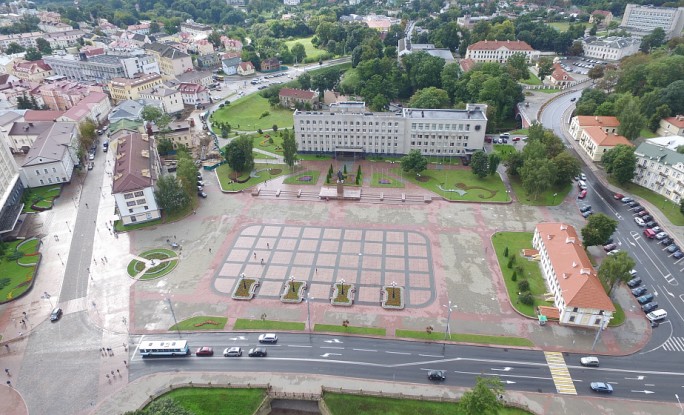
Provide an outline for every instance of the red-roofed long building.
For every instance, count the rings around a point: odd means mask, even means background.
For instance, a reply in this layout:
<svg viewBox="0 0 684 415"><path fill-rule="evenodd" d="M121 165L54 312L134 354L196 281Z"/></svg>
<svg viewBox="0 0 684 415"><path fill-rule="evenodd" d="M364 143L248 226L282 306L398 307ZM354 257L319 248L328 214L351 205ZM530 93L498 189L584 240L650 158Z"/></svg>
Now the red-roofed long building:
<svg viewBox="0 0 684 415"><path fill-rule="evenodd" d="M533 247L539 251L540 265L549 291L553 296L554 304L559 313L559 322L562 324L597 328L608 323L615 311L615 307L605 291L586 253L575 228L563 223L541 223L536 226L533 241Z"/></svg>
<svg viewBox="0 0 684 415"><path fill-rule="evenodd" d="M593 161L600 161L604 153L618 145L634 146L627 138L616 133L607 133L599 126L587 126L581 133L579 143L582 149L590 156Z"/></svg>
<svg viewBox="0 0 684 415"><path fill-rule="evenodd" d="M516 53L522 53L527 57L528 61L534 61L538 59L540 54L539 50L534 50L530 45L523 41L512 41L508 40L504 41L493 41L483 40L468 46L465 58L470 59L476 62L491 62L506 63L509 57Z"/></svg>
<svg viewBox="0 0 684 415"><path fill-rule="evenodd" d="M318 101L318 95L316 92L290 88L284 88L280 90L279 95L280 104L284 107L291 108L289 107L294 107L298 104L304 105L309 104L312 108Z"/></svg>
<svg viewBox="0 0 684 415"><path fill-rule="evenodd" d="M585 116L576 116L572 118L570 125L569 131L575 140L579 140L581 138L582 132L586 127L596 126L600 127L606 133L617 133L617 128L619 127L620 123L616 117L612 116L594 116L589 115Z"/></svg>
<svg viewBox="0 0 684 415"><path fill-rule="evenodd" d="M154 196L154 191L157 179L160 175L159 160L155 145L148 135L128 130L121 130L110 138L116 142L116 151L112 190L120 217L124 225L128 225L157 219L161 218L161 211Z"/></svg>

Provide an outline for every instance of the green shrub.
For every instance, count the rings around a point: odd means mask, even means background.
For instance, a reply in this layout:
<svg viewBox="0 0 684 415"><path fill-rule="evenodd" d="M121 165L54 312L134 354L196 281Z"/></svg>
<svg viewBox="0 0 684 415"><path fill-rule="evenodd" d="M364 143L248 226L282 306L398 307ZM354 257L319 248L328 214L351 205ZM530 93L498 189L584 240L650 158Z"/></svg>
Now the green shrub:
<svg viewBox="0 0 684 415"><path fill-rule="evenodd" d="M521 292L525 292L530 290L530 286L529 281L525 280L520 280L522 281L518 282L518 288Z"/></svg>
<svg viewBox="0 0 684 415"><path fill-rule="evenodd" d="M506 247L503 253L504 256L507 257L508 257L509 253L509 249L510 248Z"/></svg>
<svg viewBox="0 0 684 415"><path fill-rule="evenodd" d="M511 277L511 280L515 282L517 279L517 275L516 271L514 271Z"/></svg>
<svg viewBox="0 0 684 415"><path fill-rule="evenodd" d="M531 305L535 302L534 301L532 294L528 291L520 294L518 298L520 302L526 305Z"/></svg>

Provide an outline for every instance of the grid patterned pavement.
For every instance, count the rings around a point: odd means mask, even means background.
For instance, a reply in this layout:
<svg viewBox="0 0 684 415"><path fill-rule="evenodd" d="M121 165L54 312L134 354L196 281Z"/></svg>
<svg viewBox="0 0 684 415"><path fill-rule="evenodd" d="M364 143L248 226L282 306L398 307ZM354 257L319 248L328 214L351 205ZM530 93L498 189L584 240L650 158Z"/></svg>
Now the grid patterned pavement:
<svg viewBox="0 0 684 415"><path fill-rule="evenodd" d="M279 299L282 288L291 275L298 281L307 281L309 292L316 299L326 299L330 297L333 283L342 279L356 285L355 304L364 305L377 305L380 300L381 287L396 282L398 286L405 286L405 307L410 308L425 307L432 303L436 296L430 244L426 236L415 231L278 225L254 225L243 229L239 234L215 277L214 289L227 295L232 293L239 276L243 273L260 281L257 298Z"/></svg>

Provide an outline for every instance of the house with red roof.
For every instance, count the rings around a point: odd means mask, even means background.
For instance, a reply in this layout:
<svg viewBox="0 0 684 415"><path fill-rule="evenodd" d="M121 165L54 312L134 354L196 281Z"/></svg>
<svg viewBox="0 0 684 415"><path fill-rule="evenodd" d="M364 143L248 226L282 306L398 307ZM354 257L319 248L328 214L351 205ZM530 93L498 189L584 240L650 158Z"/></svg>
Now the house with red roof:
<svg viewBox="0 0 684 415"><path fill-rule="evenodd" d="M576 80L568 74L561 66L558 62L553 65L553 70L552 74L548 76L548 80L556 87L563 87L569 85Z"/></svg>
<svg viewBox="0 0 684 415"><path fill-rule="evenodd" d="M273 58L268 58L263 60L261 63L261 72L271 72L280 70L280 66L281 66L279 59L276 57L271 57Z"/></svg>
<svg viewBox="0 0 684 415"><path fill-rule="evenodd" d="M245 76L251 75L255 73L255 68L253 64L249 61L247 62L242 62L238 65L237 72L238 75Z"/></svg>
<svg viewBox="0 0 684 415"><path fill-rule="evenodd" d="M534 248L539 251L539 264L548 289L547 298L553 302L555 310L553 314L558 317L559 324L595 328L606 327L616 309L603 287L588 257L577 231L571 225L555 222L553 223L541 223L536 226L532 243Z"/></svg>
<svg viewBox="0 0 684 415"><path fill-rule="evenodd" d="M582 130L579 141L580 147L590 156L593 161L600 161L604 153L618 145L634 146L627 138L616 133L607 133L599 126L588 126Z"/></svg>
<svg viewBox="0 0 684 415"><path fill-rule="evenodd" d="M596 10L591 13L589 20L590 24L599 23L599 22L603 25L608 26L612 21L614 16L613 16L612 12L604 10Z"/></svg>
<svg viewBox="0 0 684 415"><path fill-rule="evenodd" d="M607 134L611 133L616 134L620 123L616 117L612 116L593 116L590 115L586 116L576 116L572 118L570 125L569 131L575 140L579 140L582 132L585 128L593 126L598 126Z"/></svg>
<svg viewBox="0 0 684 415"><path fill-rule="evenodd" d="M45 78L54 75L52 68L41 59L34 61L23 61L14 63L12 70L12 74L18 78L26 81L35 82L40 82Z"/></svg>
<svg viewBox="0 0 684 415"><path fill-rule="evenodd" d="M91 119L98 125L102 124L106 121L108 116L112 109L109 98L104 92L92 92L66 111L62 116L57 119L60 121L72 121L77 123L81 123L87 119Z"/></svg>
<svg viewBox="0 0 684 415"><path fill-rule="evenodd" d="M318 95L316 92L290 88L284 88L280 90L279 95L280 105L287 108L293 108L299 106L309 105L310 107L314 107L318 101Z"/></svg>
<svg viewBox="0 0 684 415"><path fill-rule="evenodd" d="M493 40L495 41L484 40L475 43L468 46L465 58L470 59L476 62L491 62L506 63L511 56L516 53L523 53L529 61L536 61L540 55L540 51L534 49L527 43L523 41L513 41L507 40L503 41Z"/></svg>
<svg viewBox="0 0 684 415"><path fill-rule="evenodd" d="M209 94L208 89L201 85L196 83L182 83L178 85L178 89L181 94L182 100L185 105L189 105L206 104L210 103Z"/></svg>
<svg viewBox="0 0 684 415"><path fill-rule="evenodd" d="M665 118L660 121L660 125L657 132L660 136L668 136L675 135L684 136L684 115L677 115L673 117L669 117Z"/></svg>

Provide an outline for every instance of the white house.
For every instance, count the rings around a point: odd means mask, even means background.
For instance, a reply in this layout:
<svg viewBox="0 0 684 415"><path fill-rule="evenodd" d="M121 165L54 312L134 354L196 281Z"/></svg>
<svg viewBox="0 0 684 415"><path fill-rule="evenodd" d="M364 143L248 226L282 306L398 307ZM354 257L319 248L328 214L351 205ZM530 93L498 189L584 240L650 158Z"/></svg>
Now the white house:
<svg viewBox="0 0 684 415"><path fill-rule="evenodd" d="M605 38L589 37L582 39L583 50L585 57L599 59L609 61L618 61L627 56L633 55L639 51L640 44L640 40L635 38L610 36Z"/></svg>
<svg viewBox="0 0 684 415"><path fill-rule="evenodd" d="M72 177L74 167L78 162L77 152L78 148L78 129L76 123L66 122L44 123L51 125L44 132L38 135L28 152L21 171L22 179L28 187L39 187L54 184L70 182Z"/></svg>
<svg viewBox="0 0 684 415"><path fill-rule="evenodd" d="M162 105L162 109L169 114L174 114L183 111L184 105L181 93L178 90L166 87L162 85L145 90L140 92L140 98L146 100L160 101Z"/></svg>
<svg viewBox="0 0 684 415"><path fill-rule="evenodd" d="M633 182L661 195L678 204L684 195L684 154L678 153L677 148L684 145L684 136L665 136L646 140L638 146L635 152L637 159L637 168Z"/></svg>
<svg viewBox="0 0 684 415"><path fill-rule="evenodd" d="M533 49L530 45L523 41L512 41L508 40L504 41L493 41L483 40L468 46L465 58L471 59L476 62L491 62L506 63L509 57L516 53L523 53L529 61L534 61L538 59L540 55L540 51Z"/></svg>
<svg viewBox="0 0 684 415"><path fill-rule="evenodd" d="M616 117L610 116L576 116L572 118L569 130L570 133L575 140L579 140L581 136L582 130L588 127L596 126L600 127L606 133L617 133L617 128L619 127L620 123Z"/></svg>

